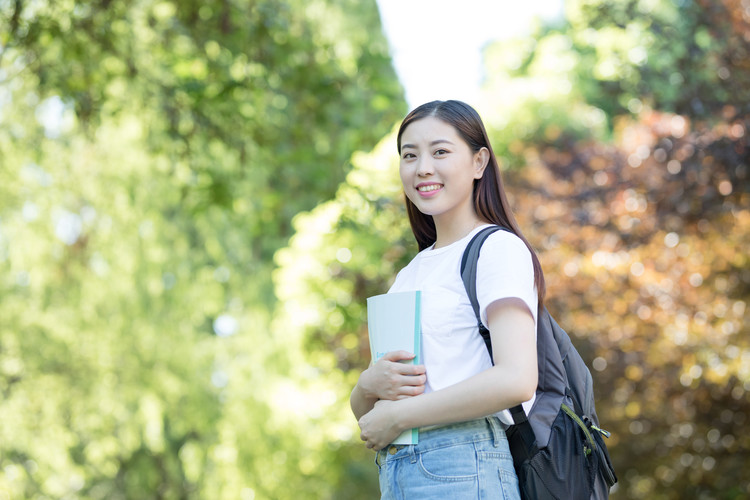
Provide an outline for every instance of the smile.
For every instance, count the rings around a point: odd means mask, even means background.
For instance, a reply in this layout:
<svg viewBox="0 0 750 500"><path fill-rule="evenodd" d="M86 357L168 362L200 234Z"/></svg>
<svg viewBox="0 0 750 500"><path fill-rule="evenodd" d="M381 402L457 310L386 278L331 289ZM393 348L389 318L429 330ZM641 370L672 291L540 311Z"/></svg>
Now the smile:
<svg viewBox="0 0 750 500"><path fill-rule="evenodd" d="M428 192L435 191L440 189L444 186L440 184L429 184L431 185L418 186L417 189L420 192Z"/></svg>

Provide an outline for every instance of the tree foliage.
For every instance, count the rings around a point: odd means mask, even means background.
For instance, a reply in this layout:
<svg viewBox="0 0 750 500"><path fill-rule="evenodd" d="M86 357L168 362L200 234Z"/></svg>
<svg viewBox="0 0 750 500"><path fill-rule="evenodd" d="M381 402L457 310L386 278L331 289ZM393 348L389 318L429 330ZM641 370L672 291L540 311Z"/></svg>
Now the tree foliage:
<svg viewBox="0 0 750 500"><path fill-rule="evenodd" d="M353 158L353 168L333 199L294 219L295 234L288 247L278 252L276 258L279 267L274 276L281 308L277 314L279 323L299 334L315 371L309 376L326 377L333 398L323 414L326 421L339 425L341 453L353 459L347 464L346 477L357 478L359 483L354 488L365 498L370 498L377 489L377 474L372 462L372 452L364 447L358 439L359 432L348 403L350 389L356 383L359 373L369 363L369 348L366 323L366 298L384 292L397 272L416 251L403 204L395 150L395 133L385 137L371 153L356 153Z"/></svg>
<svg viewBox="0 0 750 500"><path fill-rule="evenodd" d="M379 26L376 5L343 0L326 2L260 1L243 6L226 2L110 2L16 2L3 8L4 31L2 60L8 84L20 78L24 89L35 89L31 100L55 97L74 112L77 124L94 135L102 119L138 116L144 143L150 154L163 160L165 170L180 180L180 200L187 211L200 211L214 205L244 214L257 261L265 261L289 234L288 222L294 214L330 197L344 176L350 154L362 144L374 144L388 128L374 123L392 123L403 111L402 92L393 76L386 41L351 25Z"/></svg>
<svg viewBox="0 0 750 500"><path fill-rule="evenodd" d="M709 498L742 498L749 486L741 470L748 457L742 452L748 445L744 431L750 385L746 365L749 349L745 319L750 279L747 260L749 220L747 180L726 173L748 163L750 152L742 139L713 129L674 135L672 126L678 115L652 112L622 126L614 145L580 143L561 149L530 150L526 169L508 175L521 225L530 229L528 236L540 249L549 287L548 306L578 338L576 342L593 369L600 420L614 434L609 444L621 481L615 498L682 498L701 494ZM734 123L745 131L750 122Z"/></svg>
<svg viewBox="0 0 750 500"><path fill-rule="evenodd" d="M293 215L331 197L347 172L352 151L375 144L404 110L402 91L394 75L374 2L333 1L175 2L166 1L30 2L0 2L0 412L5 416L0 431L0 498L334 498L347 495L347 483L341 471L346 459L335 446L337 427L316 428L307 411L294 378L304 372L290 369L301 348L283 325L271 327L273 253L289 239Z"/></svg>
<svg viewBox="0 0 750 500"><path fill-rule="evenodd" d="M750 25L740 1L682 0L672 1L626 0L607 2L596 0L572 0L565 5L570 27L567 31L580 62L576 69L576 78L581 80L589 102L613 117L630 112L637 114L644 106L703 119L716 119L718 111L728 102L747 103L750 96L748 88L748 32Z"/></svg>

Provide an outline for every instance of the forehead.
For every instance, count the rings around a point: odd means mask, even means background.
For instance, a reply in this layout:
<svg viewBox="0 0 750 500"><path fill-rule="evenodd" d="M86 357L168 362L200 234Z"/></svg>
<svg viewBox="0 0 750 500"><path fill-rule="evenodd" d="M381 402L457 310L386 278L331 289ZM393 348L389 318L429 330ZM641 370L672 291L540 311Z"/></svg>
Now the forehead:
<svg viewBox="0 0 750 500"><path fill-rule="evenodd" d="M401 141L402 147L421 145L425 143L428 144L437 140L446 140L455 143L459 141L463 142L455 128L451 125L444 121L435 117L425 117L409 124L404 130L401 137Z"/></svg>

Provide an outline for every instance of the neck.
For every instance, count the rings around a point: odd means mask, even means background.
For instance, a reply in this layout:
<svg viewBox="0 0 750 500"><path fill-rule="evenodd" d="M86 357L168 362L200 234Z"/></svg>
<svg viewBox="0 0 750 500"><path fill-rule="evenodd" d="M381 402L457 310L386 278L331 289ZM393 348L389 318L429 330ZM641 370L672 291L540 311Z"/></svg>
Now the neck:
<svg viewBox="0 0 750 500"><path fill-rule="evenodd" d="M434 218L436 229L436 240L434 248L439 248L447 246L463 238L480 225L487 223L472 211L471 217L463 217L451 219L444 216Z"/></svg>

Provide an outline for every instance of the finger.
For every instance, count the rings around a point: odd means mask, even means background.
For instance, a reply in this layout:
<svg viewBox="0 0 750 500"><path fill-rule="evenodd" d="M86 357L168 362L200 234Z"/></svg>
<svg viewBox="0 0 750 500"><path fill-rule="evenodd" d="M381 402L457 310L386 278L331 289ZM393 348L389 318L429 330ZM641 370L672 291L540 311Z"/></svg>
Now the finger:
<svg viewBox="0 0 750 500"><path fill-rule="evenodd" d="M400 395L404 395L408 397L415 396L419 395L424 393L425 389L425 385L417 385L415 386L402 386L400 390Z"/></svg>
<svg viewBox="0 0 750 500"><path fill-rule="evenodd" d="M423 365L416 365L402 364L400 362L396 368L399 374L404 375L413 376L422 375L426 373L425 366Z"/></svg>
<svg viewBox="0 0 750 500"><path fill-rule="evenodd" d="M405 386L424 386L426 382L426 375L407 375L400 378L400 385Z"/></svg>
<svg viewBox="0 0 750 500"><path fill-rule="evenodd" d="M423 394L425 392L425 388L424 384L419 386L402 386L399 390L394 399L396 400L400 400L409 398Z"/></svg>
<svg viewBox="0 0 750 500"><path fill-rule="evenodd" d="M396 351L391 351L385 354L382 359L389 361L398 362L398 361L414 359L415 355L404 350L398 350Z"/></svg>

